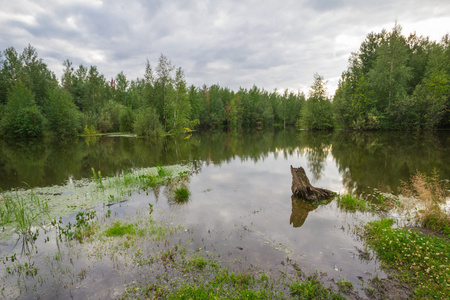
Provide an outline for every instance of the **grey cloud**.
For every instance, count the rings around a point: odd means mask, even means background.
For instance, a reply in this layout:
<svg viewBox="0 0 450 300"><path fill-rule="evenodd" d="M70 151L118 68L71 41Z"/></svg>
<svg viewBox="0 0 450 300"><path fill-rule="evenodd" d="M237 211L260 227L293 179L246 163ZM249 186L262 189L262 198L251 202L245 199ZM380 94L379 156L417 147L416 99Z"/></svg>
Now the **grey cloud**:
<svg viewBox="0 0 450 300"><path fill-rule="evenodd" d="M198 1L104 1L100 6L94 2L66 1L49 1L35 1L27 7L28 2L17 5L9 4L4 7L11 14L29 14L33 10L35 21L27 23L17 20L0 20L3 32L0 38L0 44L4 47L15 46L19 52L29 43L36 47L41 57L61 62L67 58L78 64L89 65L92 61L108 79L123 70L129 79L142 77L147 57L154 66L161 52L176 64L184 69L188 83L199 86L217 83L235 90L241 86L249 88L254 84L267 90L289 88L294 90L311 85L315 71L334 80L332 89L336 87L337 79L345 68L351 51L356 51L368 32L383 28L390 29L396 20L414 23L438 16L442 18L450 14L450 5L447 1L433 0L425 2L403 0L397 1L387 0L370 3L355 0L341 1L324 0L318 1ZM54 70L57 74L62 70L61 66Z"/></svg>

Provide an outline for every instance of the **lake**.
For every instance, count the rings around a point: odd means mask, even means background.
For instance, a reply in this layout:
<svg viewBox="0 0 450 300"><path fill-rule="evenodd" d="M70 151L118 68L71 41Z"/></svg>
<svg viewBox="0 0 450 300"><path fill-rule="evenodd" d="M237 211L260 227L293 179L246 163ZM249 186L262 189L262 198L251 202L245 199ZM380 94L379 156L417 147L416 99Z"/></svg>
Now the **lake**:
<svg viewBox="0 0 450 300"><path fill-rule="evenodd" d="M373 276L386 277L373 251L367 250L354 232L359 225L377 218L385 212L375 213L349 212L339 208L335 201L315 206L291 197L291 180L290 166L303 167L313 186L324 188L340 193L353 193L368 198L380 192L396 194L399 186L418 170L426 174L437 171L442 179L450 179L450 132L316 132L287 130L244 133L216 132L195 132L158 141L126 137L93 137L62 141L55 140L33 141L0 141L0 187L5 190L29 187L34 188L65 184L85 178L92 178L92 167L103 176L114 176L125 170L181 164L195 171L186 182L191 194L186 204L173 203L164 186L151 193L134 192L123 202L108 206L97 205L93 209L106 215L108 209L114 220L130 220L140 215L151 203L154 208L153 218L181 228L168 239L163 246L170 247L178 243L190 249L201 249L216 256L221 264L237 269L256 268L272 274L291 273L293 261L299 265L303 273L310 274L318 271L323 281L336 282L341 278L347 278L363 296L362 287ZM35 246L38 250L32 257L42 279L32 278L19 280L5 271L5 265L0 267L2 285L6 287L3 294L9 297L33 298L39 295L45 298L54 295L62 299L70 296L76 298L113 298L121 294L125 285L140 280L143 272L129 267L131 263L127 258L93 257L88 250L93 245L83 244L60 245L52 241L45 243L38 239ZM0 258L23 252L11 239L0 244ZM150 242L140 245L144 253L150 253L162 245ZM64 217L64 223L75 219L75 213ZM62 260L53 259L57 253L64 253Z"/></svg>

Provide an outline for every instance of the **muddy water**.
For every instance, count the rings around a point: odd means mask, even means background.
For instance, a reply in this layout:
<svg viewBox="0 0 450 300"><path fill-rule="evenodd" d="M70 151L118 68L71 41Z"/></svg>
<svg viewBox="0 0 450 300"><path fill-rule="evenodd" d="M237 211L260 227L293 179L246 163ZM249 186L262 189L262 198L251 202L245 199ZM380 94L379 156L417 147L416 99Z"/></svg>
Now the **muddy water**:
<svg viewBox="0 0 450 300"><path fill-rule="evenodd" d="M358 194L371 194L376 190L395 193L401 180L406 180L417 170L430 174L435 168L443 178L450 179L450 132L439 132L435 134L373 133L319 133L284 131L245 134L215 133L194 133L190 138L180 137L157 142L131 138L119 138L81 139L62 143L51 141L37 143L29 141L20 143L0 142L0 187L7 189L21 187L25 181L29 186L46 186L90 176L92 167L106 175L113 175L125 169L182 163L200 170L192 175L188 184L191 194L186 204L175 204L167 198L164 187L154 193L134 193L126 202L108 207L100 206L95 208L99 214L112 210L112 219L134 220L135 216L146 212L149 203L154 205L154 217L175 226L184 226L167 240L164 246L169 247L178 243L191 249L201 249L215 255L222 264L239 269L255 267L276 275L295 271L288 265L295 261L305 275L318 271L323 281L336 283L341 277L351 281L357 289L372 276L385 276L372 252L361 256L364 246L353 233L355 226L380 216L369 213L351 213L339 209L334 201L315 207L291 197L291 178L289 166L303 166L312 184L341 193L351 191ZM45 244L42 238L38 239L31 259L39 269L39 277L22 280L19 288L17 279L12 275L5 276L5 267L0 268L6 295L23 298L45 297L56 295L62 299L72 296L76 298L113 298L121 293L125 284L139 280L146 272L142 269L130 267L131 262L126 255L114 254L99 258L92 252L96 245L57 245L52 235L51 241ZM16 246L11 242L0 245L1 258L20 251L20 244ZM144 254L153 253L164 245L145 240L140 246ZM65 222L74 221L75 214L64 218ZM63 253L62 258L56 259L57 253Z"/></svg>

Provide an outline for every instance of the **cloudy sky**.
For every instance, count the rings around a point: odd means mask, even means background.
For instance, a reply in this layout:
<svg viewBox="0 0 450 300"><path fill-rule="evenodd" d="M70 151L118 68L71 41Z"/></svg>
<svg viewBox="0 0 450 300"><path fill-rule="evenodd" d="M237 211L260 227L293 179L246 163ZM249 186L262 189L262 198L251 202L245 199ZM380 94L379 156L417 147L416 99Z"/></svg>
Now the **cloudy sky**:
<svg viewBox="0 0 450 300"><path fill-rule="evenodd" d="M404 35L414 32L439 41L443 35L450 32L450 1L446 0L343 0L297 0L293 1L273 0L238 0L234 1L182 0L178 1L92 0L0 0L0 51L12 46L20 53L29 43L36 48L40 57L59 78L63 69L62 62L68 58L76 65L96 65L101 73L108 79L123 71L129 79L143 78L147 58L155 68L161 52L185 71L187 83L198 86L217 84L236 90L240 87L249 88L255 85L271 92L274 88L307 91L312 83L314 72L325 76L329 93L334 94L340 74L346 69L350 53L357 50L367 34L372 31L379 32L384 28L390 30L396 21L402 26Z"/></svg>

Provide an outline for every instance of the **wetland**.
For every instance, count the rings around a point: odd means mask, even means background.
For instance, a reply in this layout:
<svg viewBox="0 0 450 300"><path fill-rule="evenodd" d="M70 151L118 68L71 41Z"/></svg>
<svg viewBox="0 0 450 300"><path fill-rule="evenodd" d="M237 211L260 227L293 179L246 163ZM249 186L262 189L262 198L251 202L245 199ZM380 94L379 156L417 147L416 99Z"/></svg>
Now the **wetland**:
<svg viewBox="0 0 450 300"><path fill-rule="evenodd" d="M413 288L394 275L377 254L376 247L369 247L360 234L366 225L384 218L394 218L397 226L406 226L408 221L381 203L386 199L397 199L402 184L418 171L431 176L435 171L443 181L450 179L450 132L324 132L284 130L244 133L222 132L197 132L156 140L119 136L87 137L61 141L49 140L0 141L0 184L3 202L35 199L34 204L27 203L22 207L33 207L29 226L21 231L15 222L2 224L0 251L1 296L8 299L63 299L184 298L220 297L231 298L309 298L338 299L405 298L414 297ZM364 200L372 209L356 209L343 206L339 197L313 204L292 197L290 165L304 168L313 186L329 189L340 194L352 194ZM448 249L448 241L443 237L444 249ZM448 277L444 277L444 286L448 288Z"/></svg>

